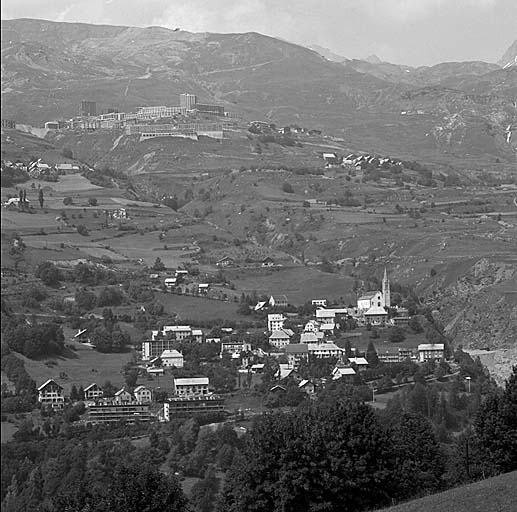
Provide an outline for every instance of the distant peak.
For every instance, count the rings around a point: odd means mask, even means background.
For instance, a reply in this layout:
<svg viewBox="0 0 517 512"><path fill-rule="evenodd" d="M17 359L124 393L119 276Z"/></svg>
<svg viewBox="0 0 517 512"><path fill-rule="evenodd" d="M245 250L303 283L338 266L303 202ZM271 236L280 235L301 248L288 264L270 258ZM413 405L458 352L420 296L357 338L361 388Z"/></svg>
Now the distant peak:
<svg viewBox="0 0 517 512"><path fill-rule="evenodd" d="M364 59L364 60L372 64L380 64L382 61L377 55L373 54Z"/></svg>

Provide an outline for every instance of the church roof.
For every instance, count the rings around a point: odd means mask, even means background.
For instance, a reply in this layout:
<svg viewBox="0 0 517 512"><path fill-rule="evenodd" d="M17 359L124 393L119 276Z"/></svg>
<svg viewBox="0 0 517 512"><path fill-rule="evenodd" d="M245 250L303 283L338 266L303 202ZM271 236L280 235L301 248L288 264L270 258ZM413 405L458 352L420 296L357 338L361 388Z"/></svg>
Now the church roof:
<svg viewBox="0 0 517 512"><path fill-rule="evenodd" d="M373 306L365 312L364 315L367 316L387 315L387 314L386 310L383 307Z"/></svg>
<svg viewBox="0 0 517 512"><path fill-rule="evenodd" d="M366 293L359 297L359 300L367 300L373 298L376 294L381 293L381 292L377 290L375 291L370 291L364 292Z"/></svg>

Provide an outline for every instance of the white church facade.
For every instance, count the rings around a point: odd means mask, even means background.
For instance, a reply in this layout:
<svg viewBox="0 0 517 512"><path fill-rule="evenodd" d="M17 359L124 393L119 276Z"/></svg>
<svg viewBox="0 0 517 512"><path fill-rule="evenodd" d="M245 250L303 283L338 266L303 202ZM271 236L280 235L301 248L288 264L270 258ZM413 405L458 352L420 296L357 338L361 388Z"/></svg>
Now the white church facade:
<svg viewBox="0 0 517 512"><path fill-rule="evenodd" d="M385 270L382 282L382 291L369 291L359 297L357 301L357 310L362 313L367 322L373 325L380 325L385 324L388 316L387 309L391 307L390 286L386 268Z"/></svg>

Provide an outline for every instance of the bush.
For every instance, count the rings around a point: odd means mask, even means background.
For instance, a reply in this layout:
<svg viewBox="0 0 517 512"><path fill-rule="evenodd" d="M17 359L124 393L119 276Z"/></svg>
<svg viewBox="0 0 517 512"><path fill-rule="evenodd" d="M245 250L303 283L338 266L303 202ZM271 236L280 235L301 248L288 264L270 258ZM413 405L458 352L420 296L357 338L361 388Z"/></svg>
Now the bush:
<svg viewBox="0 0 517 512"><path fill-rule="evenodd" d="M73 201L71 197L68 196L63 199L63 204L67 206L73 204Z"/></svg>
<svg viewBox="0 0 517 512"><path fill-rule="evenodd" d="M294 191L291 184L287 182L284 182L282 186L282 190L287 193L293 193Z"/></svg>
<svg viewBox="0 0 517 512"><path fill-rule="evenodd" d="M94 197L90 197L88 200L88 204L91 206L97 206L98 202L97 198Z"/></svg>
<svg viewBox="0 0 517 512"><path fill-rule="evenodd" d="M85 225L79 224L76 229L79 234L83 236L88 236L89 234L89 232Z"/></svg>

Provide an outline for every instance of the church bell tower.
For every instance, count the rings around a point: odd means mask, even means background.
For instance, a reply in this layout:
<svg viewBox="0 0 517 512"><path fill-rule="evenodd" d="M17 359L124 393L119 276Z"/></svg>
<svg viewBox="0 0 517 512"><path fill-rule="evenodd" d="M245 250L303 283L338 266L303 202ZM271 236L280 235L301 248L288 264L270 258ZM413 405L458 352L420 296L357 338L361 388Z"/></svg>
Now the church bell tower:
<svg viewBox="0 0 517 512"><path fill-rule="evenodd" d="M391 307L390 290L390 286L386 268L385 269L384 276L382 282L382 289L383 305L388 308Z"/></svg>

